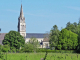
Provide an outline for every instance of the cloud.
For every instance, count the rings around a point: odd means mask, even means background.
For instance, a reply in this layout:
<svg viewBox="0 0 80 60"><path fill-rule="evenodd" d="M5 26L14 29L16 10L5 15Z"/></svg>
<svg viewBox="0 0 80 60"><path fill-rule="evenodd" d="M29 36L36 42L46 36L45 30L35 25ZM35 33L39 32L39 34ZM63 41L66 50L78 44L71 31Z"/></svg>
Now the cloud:
<svg viewBox="0 0 80 60"><path fill-rule="evenodd" d="M80 11L80 7L75 7L70 6L66 7L74 10Z"/></svg>

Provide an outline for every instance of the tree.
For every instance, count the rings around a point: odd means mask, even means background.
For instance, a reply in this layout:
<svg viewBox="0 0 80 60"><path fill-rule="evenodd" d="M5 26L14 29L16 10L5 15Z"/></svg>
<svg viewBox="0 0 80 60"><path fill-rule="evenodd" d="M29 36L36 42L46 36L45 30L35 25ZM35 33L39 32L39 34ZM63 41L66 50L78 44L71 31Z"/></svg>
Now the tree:
<svg viewBox="0 0 80 60"><path fill-rule="evenodd" d="M29 45L30 43L33 47L33 51L36 52L38 47L39 47L40 44L39 43L37 39L33 37L31 39L30 37Z"/></svg>
<svg viewBox="0 0 80 60"><path fill-rule="evenodd" d="M69 27L71 24L69 21L66 25L66 27Z"/></svg>
<svg viewBox="0 0 80 60"><path fill-rule="evenodd" d="M60 30L59 32L57 25L54 25L50 32L50 38L49 36L50 41L49 39L50 47L51 48L57 46L59 34Z"/></svg>
<svg viewBox="0 0 80 60"><path fill-rule="evenodd" d="M77 34L78 30L78 26L76 22L73 23L73 24L69 22L68 22L66 26L67 31L68 30L72 30L71 31Z"/></svg>
<svg viewBox="0 0 80 60"><path fill-rule="evenodd" d="M70 50L68 49L76 49L76 48L78 44L78 35L72 32L67 30L68 29L62 29L60 33L58 43L57 48L60 49L66 50L66 49ZM60 45L61 47L62 48L59 47Z"/></svg>
<svg viewBox="0 0 80 60"><path fill-rule="evenodd" d="M33 45L29 43L25 43L24 45L25 46L21 48L21 52L32 52L34 48L33 49Z"/></svg>
<svg viewBox="0 0 80 60"><path fill-rule="evenodd" d="M78 25L80 25L80 17L79 20Z"/></svg>
<svg viewBox="0 0 80 60"><path fill-rule="evenodd" d="M22 35L21 36L19 32L14 31L10 31L10 32L6 34L3 41L2 42L3 45L7 45L7 43L10 47L10 49L14 48L18 49L22 46L24 45L25 41L24 37Z"/></svg>

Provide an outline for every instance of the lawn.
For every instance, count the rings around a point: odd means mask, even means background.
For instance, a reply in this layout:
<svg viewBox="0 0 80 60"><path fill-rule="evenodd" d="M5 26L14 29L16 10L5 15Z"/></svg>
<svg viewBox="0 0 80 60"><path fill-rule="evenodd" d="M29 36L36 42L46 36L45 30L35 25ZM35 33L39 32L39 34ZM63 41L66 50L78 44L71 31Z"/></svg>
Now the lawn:
<svg viewBox="0 0 80 60"><path fill-rule="evenodd" d="M6 58L6 54L4 54L4 58L6 59L7 57L7 60L41 60L41 58L44 58L46 53L8 53ZM80 54L72 53L48 53L46 59L44 60L80 60Z"/></svg>
<svg viewBox="0 0 80 60"><path fill-rule="evenodd" d="M46 53L8 53L7 56L7 60L41 60L39 59L44 58L45 54ZM4 58L6 59L6 54L4 54Z"/></svg>

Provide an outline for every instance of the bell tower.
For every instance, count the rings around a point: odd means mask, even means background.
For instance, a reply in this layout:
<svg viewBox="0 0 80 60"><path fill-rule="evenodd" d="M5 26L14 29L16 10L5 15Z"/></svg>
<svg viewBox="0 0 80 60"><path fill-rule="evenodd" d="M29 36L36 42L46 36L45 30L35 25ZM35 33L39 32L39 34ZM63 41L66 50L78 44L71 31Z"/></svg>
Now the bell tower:
<svg viewBox="0 0 80 60"><path fill-rule="evenodd" d="M26 27L25 18L23 12L22 5L21 3L20 15L18 18L18 31L25 39L26 37Z"/></svg>

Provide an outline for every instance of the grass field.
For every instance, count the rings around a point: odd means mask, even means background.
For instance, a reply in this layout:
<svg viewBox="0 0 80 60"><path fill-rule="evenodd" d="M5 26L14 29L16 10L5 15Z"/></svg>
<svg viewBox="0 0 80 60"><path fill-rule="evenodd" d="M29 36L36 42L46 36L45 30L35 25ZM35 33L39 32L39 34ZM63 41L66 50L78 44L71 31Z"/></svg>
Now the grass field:
<svg viewBox="0 0 80 60"><path fill-rule="evenodd" d="M4 58L6 59L7 57L7 60L41 60L41 58L44 58L46 53L8 53L6 58L6 54L4 54ZM67 53L48 53L45 60L80 60L80 54L70 53L71 54ZM1 59L0 58L0 60L1 60Z"/></svg>

